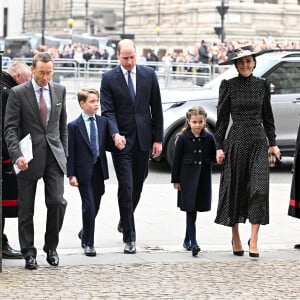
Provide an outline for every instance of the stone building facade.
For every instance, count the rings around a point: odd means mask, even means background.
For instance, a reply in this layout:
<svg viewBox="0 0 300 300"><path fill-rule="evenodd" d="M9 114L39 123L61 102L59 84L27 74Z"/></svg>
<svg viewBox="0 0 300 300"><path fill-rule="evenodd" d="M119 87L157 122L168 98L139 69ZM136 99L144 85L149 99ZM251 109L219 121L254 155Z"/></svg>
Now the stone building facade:
<svg viewBox="0 0 300 300"><path fill-rule="evenodd" d="M221 18L216 8L221 5L222 1L184 0L90 0L45 0L46 8L45 33L49 35L65 35L69 34L68 19L74 20L72 32L78 34L86 33L101 36L107 36L118 40L121 34L133 34L138 45L142 48L150 48L177 49L185 49L198 43L203 39L207 39L211 41L219 41L214 28L221 26ZM224 0L224 5L229 7L224 19L225 41L235 40L243 42L251 41L255 42L269 35L281 42L290 41L299 42L300 22L300 0ZM42 0L24 0L24 7L23 30L27 33L40 31L41 25Z"/></svg>

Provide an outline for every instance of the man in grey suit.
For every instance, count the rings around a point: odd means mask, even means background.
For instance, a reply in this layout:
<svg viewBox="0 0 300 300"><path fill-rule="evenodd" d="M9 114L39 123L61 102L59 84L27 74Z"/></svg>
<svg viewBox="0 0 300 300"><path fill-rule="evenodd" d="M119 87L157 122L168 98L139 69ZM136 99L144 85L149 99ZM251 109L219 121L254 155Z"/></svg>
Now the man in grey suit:
<svg viewBox="0 0 300 300"><path fill-rule="evenodd" d="M66 170L67 140L67 121L65 97L67 92L64 86L50 81L54 71L54 61L50 53L42 52L34 56L32 64L32 79L26 83L17 86L11 89L6 110L4 125L5 137L12 161L21 170L17 176L17 180L19 192L19 240L22 253L25 259L25 269L36 269L38 265L36 259L37 250L34 245L34 229L33 220L36 189L38 180L42 177L45 185L45 200L47 211L46 230L43 249L47 255L47 262L53 266L59 265L59 258L56 249L58 244L60 231L62 226L67 203L63 196L64 192L64 174ZM33 154L33 158L29 163L20 150L19 143L27 134L31 134Z"/></svg>

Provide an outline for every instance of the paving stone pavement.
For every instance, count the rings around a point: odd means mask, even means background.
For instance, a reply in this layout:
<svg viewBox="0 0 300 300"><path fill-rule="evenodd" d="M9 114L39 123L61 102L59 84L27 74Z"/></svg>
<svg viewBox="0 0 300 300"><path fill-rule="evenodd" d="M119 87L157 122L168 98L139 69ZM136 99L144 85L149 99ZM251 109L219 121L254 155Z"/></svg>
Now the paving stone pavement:
<svg viewBox="0 0 300 300"><path fill-rule="evenodd" d="M299 228L300 220L287 216L287 206L289 194L289 184L273 184L270 189L270 224L261 228L259 243L260 259L250 259L247 250L247 242L250 230L250 224L241 225L241 235L246 254L242 257L233 256L230 243L230 228L214 224L217 202L218 184L213 184L213 203L211 212L198 214L197 225L198 241L202 250L196 258L182 248L182 243L185 227L185 215L176 208L176 193L169 184L145 184L141 202L136 213L137 239L137 255L123 255L123 245L120 234L116 230L119 217L116 196L116 183L108 184L96 222L95 246L97 251L97 257L87 257L83 255L77 233L81 226L81 207L78 191L65 183L65 196L68 201L68 205L59 245L60 266L56 268L48 265L42 250L45 224L45 210L43 198L43 183L38 183L35 218L35 238L38 254L39 269L32 271L24 270L24 260L3 260L3 269L0 275L0 299L156 299L300 299L300 251L293 249L293 245L300 242ZM7 219L5 230L13 247L18 248L16 219Z"/></svg>
<svg viewBox="0 0 300 300"><path fill-rule="evenodd" d="M245 251L245 257L233 257L231 252L220 252L202 253L196 258L186 251L172 252L140 252L125 262L120 258L125 255L120 253L98 255L102 259L83 266L80 262L76 263L77 255L67 258L76 261L56 268L44 264L41 256L38 256L40 268L34 271L29 271L19 266L5 268L1 276L0 286L1 294L0 299L300 299L299 267L300 257L300 251L294 250L266 251L259 260L250 259Z"/></svg>

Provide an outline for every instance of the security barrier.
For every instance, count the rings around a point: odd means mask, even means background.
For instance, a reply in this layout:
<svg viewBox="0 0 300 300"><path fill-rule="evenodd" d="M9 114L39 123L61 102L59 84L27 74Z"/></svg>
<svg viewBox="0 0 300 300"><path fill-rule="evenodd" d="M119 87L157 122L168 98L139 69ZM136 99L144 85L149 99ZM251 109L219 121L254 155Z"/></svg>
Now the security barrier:
<svg viewBox="0 0 300 300"><path fill-rule="evenodd" d="M195 85L202 86L225 70L228 66L222 66L197 63L156 62L142 61L138 61L138 64L152 67L156 72L161 88L170 88L182 86L190 86ZM81 61L79 62L73 59L67 59L55 58L55 72L53 76L53 81L59 82L67 86L68 93L75 94L78 90L80 88L86 85L99 89L102 76L105 72L113 68L119 64L119 60L97 60L93 59L88 61ZM7 59L3 69L6 70L9 64L16 60L21 60L31 66L32 58L15 58L11 60Z"/></svg>

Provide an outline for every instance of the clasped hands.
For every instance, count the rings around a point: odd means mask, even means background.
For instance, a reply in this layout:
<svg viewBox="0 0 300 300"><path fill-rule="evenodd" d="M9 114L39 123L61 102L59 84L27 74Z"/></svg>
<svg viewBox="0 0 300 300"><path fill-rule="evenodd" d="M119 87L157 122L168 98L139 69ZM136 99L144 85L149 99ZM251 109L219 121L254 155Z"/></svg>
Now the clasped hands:
<svg viewBox="0 0 300 300"><path fill-rule="evenodd" d="M271 148L270 146L268 150L269 156L272 152L275 155L277 160L280 160L281 158L281 154L280 150L278 146L272 146ZM217 164L221 164L223 163L225 158L225 154L223 150L221 149L220 149L216 151L216 156Z"/></svg>
<svg viewBox="0 0 300 300"><path fill-rule="evenodd" d="M123 136L117 133L118 134L115 134L113 138L116 149L117 147L119 150L123 150L124 149L126 144L126 140L125 136Z"/></svg>

